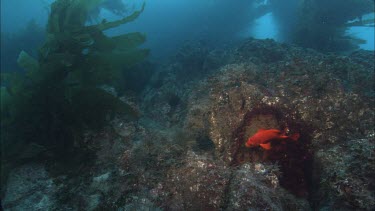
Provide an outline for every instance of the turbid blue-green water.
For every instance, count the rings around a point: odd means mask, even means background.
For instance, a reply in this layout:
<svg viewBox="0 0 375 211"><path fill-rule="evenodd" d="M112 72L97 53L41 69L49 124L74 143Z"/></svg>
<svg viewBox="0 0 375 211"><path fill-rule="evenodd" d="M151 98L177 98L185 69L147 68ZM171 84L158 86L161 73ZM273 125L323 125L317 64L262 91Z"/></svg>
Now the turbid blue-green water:
<svg viewBox="0 0 375 211"><path fill-rule="evenodd" d="M1 206L1 210L375 210L375 164L374 1L303 0L161 0L1 0L1 7Z"/></svg>

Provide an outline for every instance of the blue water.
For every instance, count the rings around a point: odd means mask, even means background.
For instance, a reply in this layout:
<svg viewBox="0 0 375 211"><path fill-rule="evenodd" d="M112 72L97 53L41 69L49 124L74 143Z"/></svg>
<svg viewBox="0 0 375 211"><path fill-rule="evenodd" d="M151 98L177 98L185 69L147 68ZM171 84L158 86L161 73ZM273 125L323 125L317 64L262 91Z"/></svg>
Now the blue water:
<svg viewBox="0 0 375 211"><path fill-rule="evenodd" d="M267 14L261 17L255 21L255 26L250 30L248 29L244 35L245 36L251 36L258 39L273 39L277 41L282 41L282 39L278 37L277 25L276 24L272 13L267 13Z"/></svg>
<svg viewBox="0 0 375 211"><path fill-rule="evenodd" d="M374 50L375 44L374 42L375 38L375 27L373 23L371 26L363 26L351 27L345 32L349 35L357 38L362 39L366 41L365 43L359 45L360 48L366 50ZM375 13L371 13L363 16L363 20L368 19L374 19L375 15Z"/></svg>
<svg viewBox="0 0 375 211"><path fill-rule="evenodd" d="M48 15L50 2L53 0L46 1L38 0L34 1L20 0L1 0L1 32L16 33L23 29L28 22L33 19L42 26L46 24Z"/></svg>
<svg viewBox="0 0 375 211"><path fill-rule="evenodd" d="M246 20L247 14L250 10L248 5L245 0L241 0L235 3L225 1L177 0L165 0L161 1L147 0L145 10L141 16L133 22L108 31L106 32L111 35L121 34L125 32L138 31L145 33L148 37L144 47L150 47L153 57L167 57L174 53L177 48L187 41L196 40L203 40L214 46L218 47L229 44L236 39L247 37L254 37L260 39L264 39L269 38L277 41L284 42L279 32L279 27L274 19L273 14L270 12L257 19L252 23ZM28 22L33 19L42 26L46 25L49 9L49 4L54 0L37 0L33 1L21 0L1 0L1 31L8 33L16 33L23 29ZM374 50L374 27L353 27L347 30L347 33L355 37L366 40L366 43L358 46L366 50ZM100 13L99 21L103 18L110 20L115 20L121 17L103 9ZM127 1L129 12L140 7L141 1Z"/></svg>

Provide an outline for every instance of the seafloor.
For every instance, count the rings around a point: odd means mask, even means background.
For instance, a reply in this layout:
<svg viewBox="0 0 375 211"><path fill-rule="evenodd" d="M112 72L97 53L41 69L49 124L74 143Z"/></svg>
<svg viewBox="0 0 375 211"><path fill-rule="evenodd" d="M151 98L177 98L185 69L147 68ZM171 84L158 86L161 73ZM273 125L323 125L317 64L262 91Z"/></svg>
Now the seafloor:
<svg viewBox="0 0 375 211"><path fill-rule="evenodd" d="M198 43L185 46L166 64L160 66L155 70L149 84L137 97L125 99L142 113L142 118L136 121L120 117L115 118L103 131L86 133L86 145L96 153L89 159L78 158L70 163L33 162L13 170L9 174L3 203L5 210L375 210L375 198L374 67L374 51L358 51L346 56L321 54L313 50L277 43L271 40L248 39L238 47L226 50L210 49ZM277 144L269 152L259 148L249 149L244 147L245 140L259 128L275 128L286 129L291 133L301 133L298 142Z"/></svg>

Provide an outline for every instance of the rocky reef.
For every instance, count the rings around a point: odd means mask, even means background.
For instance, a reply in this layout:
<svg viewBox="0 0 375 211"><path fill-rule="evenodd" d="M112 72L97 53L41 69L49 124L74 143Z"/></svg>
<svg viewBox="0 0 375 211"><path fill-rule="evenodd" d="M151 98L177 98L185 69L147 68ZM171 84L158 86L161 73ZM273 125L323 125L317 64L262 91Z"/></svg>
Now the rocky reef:
<svg viewBox="0 0 375 211"><path fill-rule="evenodd" d="M87 161L77 160L74 165L46 162L41 162L26 164L11 171L2 199L4 210L20 210L26 208L30 210L245 210L374 210L375 190L374 72L374 52L359 51L347 56L321 54L315 51L278 43L271 40L261 40L249 39L236 48L223 50L207 49L203 46L187 47L179 52L175 59L155 70L150 83L137 98L130 99L142 114L140 120L132 120L118 116L100 132L87 132L84 143L96 154ZM260 148L248 148L244 147L245 141L260 128L273 128L284 130L287 134L300 133L299 141L290 143L272 143L272 149L267 151ZM28 180L35 178L39 182L31 184Z"/></svg>

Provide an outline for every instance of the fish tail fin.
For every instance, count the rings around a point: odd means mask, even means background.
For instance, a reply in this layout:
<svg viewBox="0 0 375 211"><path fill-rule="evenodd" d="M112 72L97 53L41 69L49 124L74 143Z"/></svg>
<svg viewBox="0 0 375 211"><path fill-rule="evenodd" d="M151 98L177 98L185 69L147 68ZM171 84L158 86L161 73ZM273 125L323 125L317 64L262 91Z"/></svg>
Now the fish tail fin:
<svg viewBox="0 0 375 211"><path fill-rule="evenodd" d="M299 133L295 133L291 135L290 138L295 141L296 141L300 138L300 134Z"/></svg>
<svg viewBox="0 0 375 211"><path fill-rule="evenodd" d="M262 148L266 150L270 150L271 148L271 143L266 143L264 144L259 144Z"/></svg>

